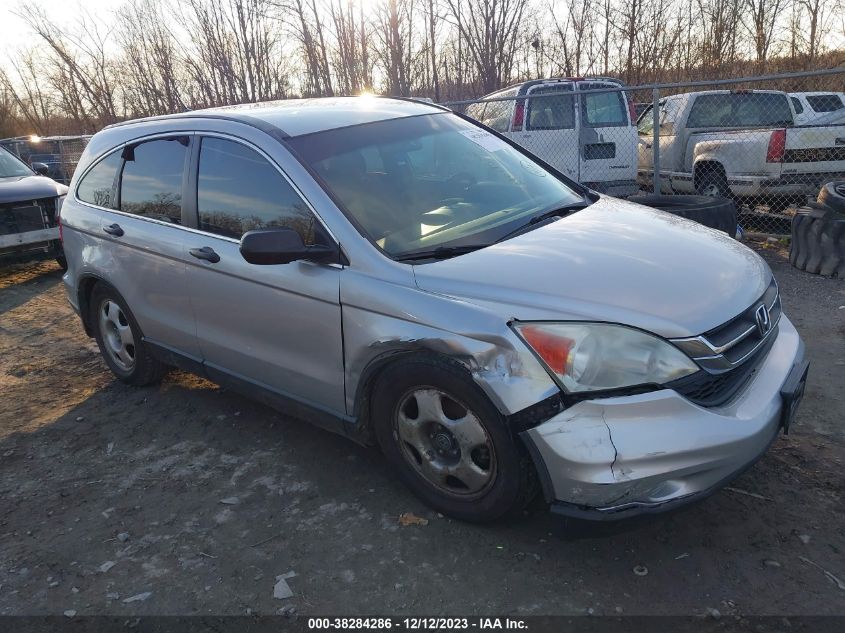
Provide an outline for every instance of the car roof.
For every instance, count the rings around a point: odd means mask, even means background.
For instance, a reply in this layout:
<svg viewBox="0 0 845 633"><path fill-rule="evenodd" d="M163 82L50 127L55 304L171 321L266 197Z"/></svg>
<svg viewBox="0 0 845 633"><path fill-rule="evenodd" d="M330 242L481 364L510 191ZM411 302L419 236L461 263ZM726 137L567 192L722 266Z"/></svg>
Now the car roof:
<svg viewBox="0 0 845 633"><path fill-rule="evenodd" d="M542 85L565 84L585 82L597 82L608 83L620 86L624 86L624 82L617 78L602 76L583 76L579 77L554 77L539 79L525 81L513 84L489 94L483 96L479 99L485 99L494 98L503 93L508 91L517 90L520 96L526 94L531 87Z"/></svg>
<svg viewBox="0 0 845 633"><path fill-rule="evenodd" d="M211 118L238 121L270 130L286 138L379 121L449 111L443 107L413 99L389 98L374 96L356 96L282 100L218 107L128 121L109 126L109 128L121 127L148 121L194 118Z"/></svg>
<svg viewBox="0 0 845 633"><path fill-rule="evenodd" d="M661 100L666 99L670 99L691 98L703 95L734 94L768 94L788 96L785 92L776 90L762 90L736 89L734 90L724 89L718 90L709 90L680 93L661 97Z"/></svg>

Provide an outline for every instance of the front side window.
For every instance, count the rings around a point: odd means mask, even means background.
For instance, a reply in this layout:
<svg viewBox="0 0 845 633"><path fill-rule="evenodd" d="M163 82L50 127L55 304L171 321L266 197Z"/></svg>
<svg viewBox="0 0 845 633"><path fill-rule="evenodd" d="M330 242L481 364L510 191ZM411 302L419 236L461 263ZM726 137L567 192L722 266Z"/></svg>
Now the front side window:
<svg viewBox="0 0 845 633"><path fill-rule="evenodd" d="M4 148L0 147L0 178L33 176L33 172L19 159Z"/></svg>
<svg viewBox="0 0 845 633"><path fill-rule="evenodd" d="M804 110L803 105L798 97L791 97L792 104L796 114L801 114Z"/></svg>
<svg viewBox="0 0 845 633"><path fill-rule="evenodd" d="M648 105L639 117L637 129L640 136L651 136L654 130L653 105ZM657 108L662 109L664 105L664 102L660 102ZM661 112L658 112L658 116L660 116Z"/></svg>
<svg viewBox="0 0 845 633"><path fill-rule="evenodd" d="M531 90L528 105L528 113L527 130L546 130L575 129L574 94L559 94L572 91L572 84L559 84L536 88Z"/></svg>
<svg viewBox="0 0 845 633"><path fill-rule="evenodd" d="M189 137L180 136L172 138L152 140L124 148L123 153L124 163L120 185L120 210L129 213L170 223L181 224L182 184Z"/></svg>
<svg viewBox="0 0 845 633"><path fill-rule="evenodd" d="M811 95L806 97L808 103L813 110L818 113L832 112L844 108L843 103L839 95L833 94L826 94L824 95Z"/></svg>
<svg viewBox="0 0 845 633"><path fill-rule="evenodd" d="M255 151L237 142L211 137L202 138L198 168L197 201L199 229L238 240L246 231L269 228L290 228L296 230L307 245L314 244L315 218L305 203L292 187L268 161ZM370 161L375 162L376 153L369 152Z"/></svg>
<svg viewBox="0 0 845 633"><path fill-rule="evenodd" d="M562 180L498 137L457 116L445 112L383 121L295 137L289 141L302 159L311 166L362 233L392 257L445 246L468 246L483 245L502 237L533 215L582 201L582 197ZM382 159L383 172L371 170L365 157L374 147Z"/></svg>
<svg viewBox="0 0 845 633"><path fill-rule="evenodd" d="M77 197L84 202L106 208L115 208L114 189L115 177L122 162L121 153L117 151L108 155L91 168L81 180L77 188Z"/></svg>

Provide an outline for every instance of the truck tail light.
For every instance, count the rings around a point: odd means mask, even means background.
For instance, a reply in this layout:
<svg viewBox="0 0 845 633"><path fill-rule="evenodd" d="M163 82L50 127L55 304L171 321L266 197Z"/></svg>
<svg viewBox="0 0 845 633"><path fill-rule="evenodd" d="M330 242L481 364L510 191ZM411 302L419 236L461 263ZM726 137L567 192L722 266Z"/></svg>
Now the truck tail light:
<svg viewBox="0 0 845 633"><path fill-rule="evenodd" d="M512 131L521 131L524 125L525 109L524 100L519 100L516 102L513 120Z"/></svg>
<svg viewBox="0 0 845 633"><path fill-rule="evenodd" d="M786 129L777 129L772 132L769 140L766 157L766 163L778 163L783 162L785 152L786 138Z"/></svg>

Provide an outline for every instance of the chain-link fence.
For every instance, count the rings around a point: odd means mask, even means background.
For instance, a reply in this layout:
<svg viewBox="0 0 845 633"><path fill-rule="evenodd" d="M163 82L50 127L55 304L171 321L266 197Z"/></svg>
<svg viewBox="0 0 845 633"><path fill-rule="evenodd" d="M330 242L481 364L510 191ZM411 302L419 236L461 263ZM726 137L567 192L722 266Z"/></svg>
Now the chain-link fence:
<svg viewBox="0 0 845 633"><path fill-rule="evenodd" d="M671 195L695 195L729 198L736 203L738 225L746 232L789 234L792 217L800 206L816 199L823 183L845 178L845 68L821 71L685 83L627 86L612 78L571 78L528 81L475 100L445 103L512 139L571 178L608 195L627 197L647 192Z"/></svg>
<svg viewBox="0 0 845 633"><path fill-rule="evenodd" d="M0 145L18 156L28 164L41 163L47 165L47 176L63 184L69 183L81 155L91 137L89 134L79 136L60 136L40 137L34 136L0 139Z"/></svg>

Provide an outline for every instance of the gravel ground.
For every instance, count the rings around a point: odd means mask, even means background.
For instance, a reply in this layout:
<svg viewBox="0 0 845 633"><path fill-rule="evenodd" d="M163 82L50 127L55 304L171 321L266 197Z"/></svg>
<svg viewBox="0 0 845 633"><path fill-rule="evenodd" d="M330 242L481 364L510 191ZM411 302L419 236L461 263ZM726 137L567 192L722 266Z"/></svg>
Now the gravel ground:
<svg viewBox="0 0 845 633"><path fill-rule="evenodd" d="M778 244L758 245L780 281L785 309L804 337L812 363L806 399L792 433L777 440L765 458L727 489L683 512L602 530L572 532L538 504L517 521L486 527L463 524L433 514L393 479L377 453L223 390L200 378L174 371L159 387L129 388L113 379L64 299L59 269L53 264L32 264L0 269L0 614L218 614L273 613L291 607L301 614L421 613L436 614L708 614L845 614L845 521L843 461L845 457L845 281L820 278L792 269ZM429 521L424 525L400 526L398 516L409 511ZM274 598L277 577L285 575L292 597Z"/></svg>

